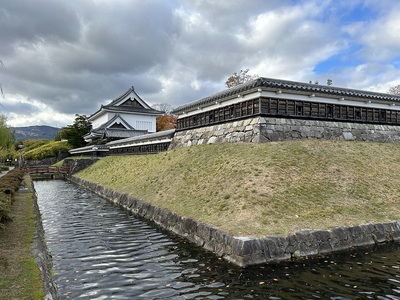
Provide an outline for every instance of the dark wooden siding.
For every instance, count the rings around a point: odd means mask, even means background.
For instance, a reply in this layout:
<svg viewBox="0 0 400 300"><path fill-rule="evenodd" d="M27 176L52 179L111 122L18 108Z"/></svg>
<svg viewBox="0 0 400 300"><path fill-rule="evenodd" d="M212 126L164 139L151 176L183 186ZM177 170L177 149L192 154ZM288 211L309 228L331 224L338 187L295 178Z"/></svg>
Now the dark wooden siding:
<svg viewBox="0 0 400 300"><path fill-rule="evenodd" d="M139 145L129 146L118 148L114 148L109 150L108 155L118 155L139 154L144 154L157 153L165 151L167 151L170 144L170 142L162 142L164 143L159 143L144 145Z"/></svg>
<svg viewBox="0 0 400 300"><path fill-rule="evenodd" d="M200 112L195 115L178 119L177 124L177 130L181 130L216 124L237 119L241 119L245 117L258 115L263 116L281 117L324 120L369 123L400 125L400 112L396 110L361 107L337 104L320 103L287 99L265 98L259 98L216 109L206 112Z"/></svg>
<svg viewBox="0 0 400 300"><path fill-rule="evenodd" d="M262 98L261 101L261 115L268 116L291 117L313 119L332 120L358 122L374 123L400 125L400 111L385 109L372 108L335 104L309 102L305 101L299 101L284 99Z"/></svg>
<svg viewBox="0 0 400 300"><path fill-rule="evenodd" d="M205 112L199 111L199 113L195 115L178 119L177 124L177 130L181 130L190 128L194 128L204 126L221 123L254 115L260 115L260 108L259 99L253 99L251 100L245 101Z"/></svg>

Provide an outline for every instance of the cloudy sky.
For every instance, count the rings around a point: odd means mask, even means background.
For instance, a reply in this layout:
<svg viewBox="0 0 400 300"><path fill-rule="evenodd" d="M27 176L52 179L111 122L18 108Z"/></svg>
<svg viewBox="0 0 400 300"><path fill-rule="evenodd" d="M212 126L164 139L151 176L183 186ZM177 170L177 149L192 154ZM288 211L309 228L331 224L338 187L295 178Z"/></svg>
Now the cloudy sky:
<svg viewBox="0 0 400 300"><path fill-rule="evenodd" d="M232 73L248 68L250 74L273 78L325 84L327 79L332 79L335 86L386 92L390 86L400 84L400 1L394 0L163 0L0 0L0 83L4 92L4 98L0 98L0 114L7 116L9 126L47 125L61 127L73 123L76 114L89 115L133 85L140 96L150 104L167 103L174 107L225 89L224 83Z"/></svg>

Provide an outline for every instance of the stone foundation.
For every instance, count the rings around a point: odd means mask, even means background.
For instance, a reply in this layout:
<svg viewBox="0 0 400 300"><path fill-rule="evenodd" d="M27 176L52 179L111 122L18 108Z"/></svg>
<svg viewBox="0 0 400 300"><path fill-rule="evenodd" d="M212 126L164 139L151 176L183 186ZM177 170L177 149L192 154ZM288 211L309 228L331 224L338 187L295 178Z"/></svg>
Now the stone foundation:
<svg viewBox="0 0 400 300"><path fill-rule="evenodd" d="M193 219L187 218L153 205L146 202L106 188L91 182L72 176L70 180L138 215L154 222L161 227L185 238L192 242L241 267L295 258L328 253L357 247L393 241L400 241L400 221L381 224L370 224L351 227L340 227L330 230L312 230L302 231L286 236L267 236L262 238L244 237L236 237Z"/></svg>
<svg viewBox="0 0 400 300"><path fill-rule="evenodd" d="M64 161L62 166L66 166L71 168L71 174L74 174L86 168L94 163L99 159L97 158L76 158L70 157L72 158L66 158Z"/></svg>
<svg viewBox="0 0 400 300"><path fill-rule="evenodd" d="M400 126L356 123L297 119L279 118L253 117L248 119L186 130L176 132L170 147L170 149L195 145L208 144L227 142L254 142L283 141L287 140L304 139L339 140L372 141L377 142L400 142Z"/></svg>
<svg viewBox="0 0 400 300"><path fill-rule="evenodd" d="M259 126L260 136L259 142L292 140L297 139L310 139L333 140L349 140L362 141L385 142L396 142L400 141L400 126L357 123L311 120L276 118L260 118Z"/></svg>
<svg viewBox="0 0 400 300"><path fill-rule="evenodd" d="M170 149L195 145L208 144L227 142L260 142L260 117L254 117L248 119L214 125L176 132L171 144Z"/></svg>

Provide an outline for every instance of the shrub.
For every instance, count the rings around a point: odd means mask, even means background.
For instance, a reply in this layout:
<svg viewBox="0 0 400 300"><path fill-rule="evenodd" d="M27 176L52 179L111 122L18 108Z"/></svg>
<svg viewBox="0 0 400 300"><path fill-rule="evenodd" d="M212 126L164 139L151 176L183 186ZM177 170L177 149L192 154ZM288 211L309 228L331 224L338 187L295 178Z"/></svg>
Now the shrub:
<svg viewBox="0 0 400 300"><path fill-rule="evenodd" d="M22 142L23 148L25 152L26 152L44 145L50 143L51 141L52 140L40 139L38 140L26 140ZM15 143L17 149L21 142L20 142Z"/></svg>
<svg viewBox="0 0 400 300"><path fill-rule="evenodd" d="M23 179L24 172L17 168L15 168L7 173L7 174L0 178L0 228L4 226L5 223L11 221L12 219L10 215L10 211L12 202L14 198L15 193L18 189ZM7 194L6 192L7 189Z"/></svg>
<svg viewBox="0 0 400 300"><path fill-rule="evenodd" d="M60 152L69 152L67 151L73 148L66 142L64 141L53 141L42 145L38 147L25 152L24 155L25 159L30 160L40 160L52 157L56 157Z"/></svg>

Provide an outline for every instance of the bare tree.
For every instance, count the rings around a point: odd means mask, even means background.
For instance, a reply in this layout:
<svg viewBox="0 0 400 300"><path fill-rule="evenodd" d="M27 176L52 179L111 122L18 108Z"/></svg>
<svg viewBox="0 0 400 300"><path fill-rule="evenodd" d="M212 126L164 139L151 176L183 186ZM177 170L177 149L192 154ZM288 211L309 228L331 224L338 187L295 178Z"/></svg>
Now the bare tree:
<svg viewBox="0 0 400 300"><path fill-rule="evenodd" d="M394 85L396 86L391 86L388 91L389 94L398 95L400 95L400 85Z"/></svg>
<svg viewBox="0 0 400 300"><path fill-rule="evenodd" d="M249 69L244 69L246 70L240 70L240 72L239 73L235 72L227 79L225 83L226 87L231 88L239 85L248 81L250 81L259 77L258 75L251 75L247 74L249 71Z"/></svg>
<svg viewBox="0 0 400 300"><path fill-rule="evenodd" d="M164 103L160 103L162 104L155 104L151 107L154 109L164 112L164 114L169 115L170 115L173 109L173 108L170 104Z"/></svg>

